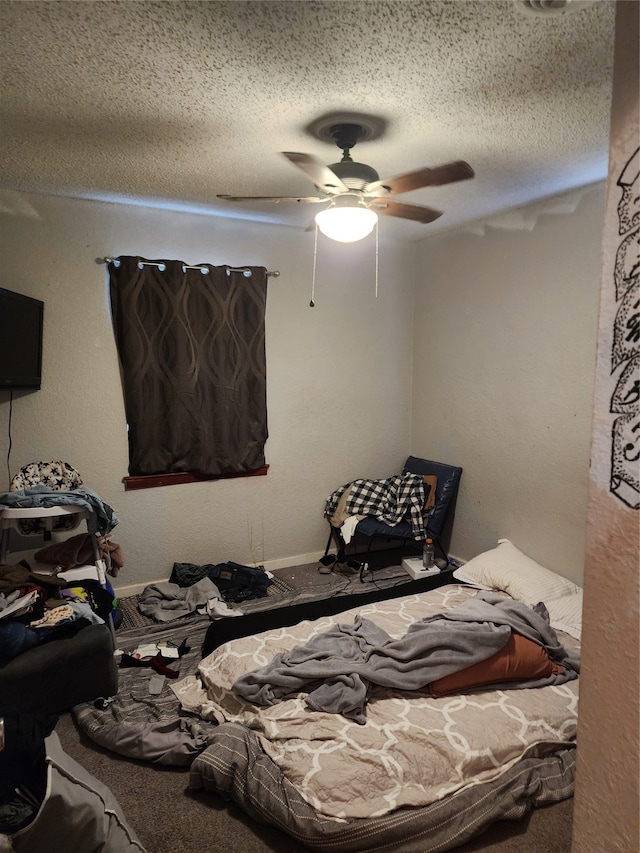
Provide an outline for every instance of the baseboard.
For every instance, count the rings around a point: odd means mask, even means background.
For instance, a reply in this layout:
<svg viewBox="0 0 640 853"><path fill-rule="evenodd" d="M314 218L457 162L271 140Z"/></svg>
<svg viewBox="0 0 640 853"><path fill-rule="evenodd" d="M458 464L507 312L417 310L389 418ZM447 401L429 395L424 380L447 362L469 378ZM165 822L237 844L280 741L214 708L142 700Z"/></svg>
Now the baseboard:
<svg viewBox="0 0 640 853"><path fill-rule="evenodd" d="M275 571L286 568L300 566L312 563L317 563L323 553L313 552L299 555L288 558L284 558L268 561L263 564L266 571Z"/></svg>
<svg viewBox="0 0 640 853"><path fill-rule="evenodd" d="M287 558L266 561L263 565L266 571L272 572L282 569L316 563L322 555L316 552L312 552ZM110 578L116 596L120 598L132 597L140 594L149 585L156 583L168 582L169 578L165 577L139 583L120 586L116 586ZM448 555L451 563L455 562L457 566L463 565L465 561L452 555ZM253 565L249 563L245 565Z"/></svg>
<svg viewBox="0 0 640 853"><path fill-rule="evenodd" d="M138 595L148 586L155 583L167 582L167 578L151 580L141 583L119 586L115 586L112 584L116 598L129 598Z"/></svg>

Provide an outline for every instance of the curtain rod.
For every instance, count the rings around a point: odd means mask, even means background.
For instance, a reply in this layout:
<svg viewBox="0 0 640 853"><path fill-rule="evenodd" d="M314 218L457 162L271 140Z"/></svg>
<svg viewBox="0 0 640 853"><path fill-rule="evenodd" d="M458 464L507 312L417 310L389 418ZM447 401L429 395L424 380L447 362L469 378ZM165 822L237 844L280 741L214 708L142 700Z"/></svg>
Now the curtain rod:
<svg viewBox="0 0 640 853"><path fill-rule="evenodd" d="M141 270L144 265L156 266L160 271L164 271L166 267L165 263L160 262L138 261L138 266ZM194 265L182 264L183 271L190 269L199 269L204 275L210 271L208 265ZM233 268L231 267L227 269L227 276L232 272L240 272L246 277L251 277L251 272L247 267L239 268ZM107 264L112 262L118 267L120 263L120 259L116 257L104 257L102 260ZM272 277L276 278L280 276L280 271L276 270L270 271L266 272L267 277Z"/></svg>

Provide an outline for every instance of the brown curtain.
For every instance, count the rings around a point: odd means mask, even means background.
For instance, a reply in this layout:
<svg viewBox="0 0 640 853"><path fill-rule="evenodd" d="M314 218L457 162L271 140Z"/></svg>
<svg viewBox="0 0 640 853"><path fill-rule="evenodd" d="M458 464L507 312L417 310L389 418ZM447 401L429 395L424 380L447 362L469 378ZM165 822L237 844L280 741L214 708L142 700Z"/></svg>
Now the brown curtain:
<svg viewBox="0 0 640 853"><path fill-rule="evenodd" d="M122 257L109 263L110 293L113 325L120 362L129 440L129 475L189 472L205 477L253 471L265 464L264 447L267 437L265 344L266 268L249 266L240 271L204 264L208 273L175 260L151 261L136 257Z"/></svg>

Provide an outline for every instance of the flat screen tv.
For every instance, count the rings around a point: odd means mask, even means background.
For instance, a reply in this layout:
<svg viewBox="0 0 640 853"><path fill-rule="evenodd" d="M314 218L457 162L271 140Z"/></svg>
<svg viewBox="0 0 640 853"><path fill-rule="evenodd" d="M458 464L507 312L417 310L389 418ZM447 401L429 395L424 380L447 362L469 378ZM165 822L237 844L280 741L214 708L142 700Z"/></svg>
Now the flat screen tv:
<svg viewBox="0 0 640 853"><path fill-rule="evenodd" d="M37 299L2 288L0 288L0 388L24 388L39 389L41 385L42 345L44 303Z"/></svg>

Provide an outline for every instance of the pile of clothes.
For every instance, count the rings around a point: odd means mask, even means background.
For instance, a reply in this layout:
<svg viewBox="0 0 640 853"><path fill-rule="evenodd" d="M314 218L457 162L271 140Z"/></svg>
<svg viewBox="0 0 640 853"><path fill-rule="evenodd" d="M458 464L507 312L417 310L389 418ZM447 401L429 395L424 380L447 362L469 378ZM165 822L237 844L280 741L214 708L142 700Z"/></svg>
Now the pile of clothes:
<svg viewBox="0 0 640 853"><path fill-rule="evenodd" d="M225 563L200 565L189 563L174 563L169 582L160 582L149 585L141 593L138 602L138 608L142 614L161 623L195 613L214 617L242 615L241 611L231 609L228 604L266 596L273 581L263 567L254 568L230 561Z"/></svg>
<svg viewBox="0 0 640 853"><path fill-rule="evenodd" d="M102 588L98 581L91 578L69 581L57 575L34 572L25 560L17 565L0 565L0 665L5 664L20 654L37 645L54 639L73 636L89 624L104 623L114 607L113 593Z"/></svg>
<svg viewBox="0 0 640 853"><path fill-rule="evenodd" d="M229 561L224 563L199 565L188 563L174 563L170 581L181 587L188 587L207 576L218 588L224 601L229 602L237 602L266 596L268 588L273 582L262 566L255 568Z"/></svg>

